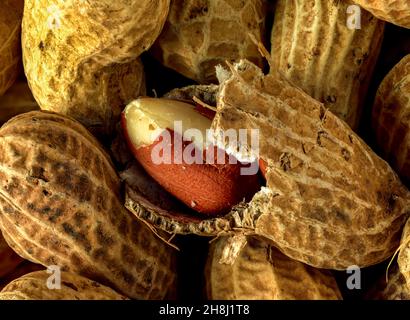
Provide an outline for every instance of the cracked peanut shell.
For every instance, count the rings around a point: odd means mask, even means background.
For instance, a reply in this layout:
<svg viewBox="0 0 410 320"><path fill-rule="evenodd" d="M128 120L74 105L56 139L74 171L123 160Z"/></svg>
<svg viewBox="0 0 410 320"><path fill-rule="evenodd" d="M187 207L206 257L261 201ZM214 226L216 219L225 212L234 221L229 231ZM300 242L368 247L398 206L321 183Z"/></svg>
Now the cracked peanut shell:
<svg viewBox="0 0 410 320"><path fill-rule="evenodd" d="M301 88L310 95L321 102L335 114L348 123L353 129L357 129L359 123L373 71L379 55L382 43L385 23L363 10L361 14L361 29L350 29L347 25L348 19L347 10L351 2L347 1L310 0L286 1L277 1L271 40L272 69L280 72L295 85Z"/></svg>
<svg viewBox="0 0 410 320"><path fill-rule="evenodd" d="M0 294L0 300L127 300L127 298L119 294L112 289L73 273L65 272L61 272L61 285L59 289L49 289L47 286L48 280L52 275L46 271L36 271L23 276L13 281L3 288Z"/></svg>
<svg viewBox="0 0 410 320"><path fill-rule="evenodd" d="M246 244L235 261L232 265L221 262L225 251L228 247L229 238L223 237L211 244L205 271L207 298L213 300L317 300L341 300L342 297L334 277L329 271L319 270L288 258L266 242L261 239L249 238Z"/></svg>
<svg viewBox="0 0 410 320"><path fill-rule="evenodd" d="M16 79L20 71L21 57L21 24L23 13L24 0L3 0L0 5L0 96L4 94L7 89L10 88Z"/></svg>
<svg viewBox="0 0 410 320"><path fill-rule="evenodd" d="M103 135L109 134L113 130L123 108L127 103L145 93L145 77L142 63L138 57L151 46L161 31L169 9L169 0L151 1L146 0L116 1L96 0L92 1L64 0L26 0L22 28L23 60L26 75L35 98L42 109L56 112L73 117L94 132Z"/></svg>
<svg viewBox="0 0 410 320"><path fill-rule="evenodd" d="M377 142L385 159L392 165L406 182L410 182L410 158L409 154L410 144L410 54L402 59L390 72L383 81L378 90L372 112L372 122Z"/></svg>
<svg viewBox="0 0 410 320"><path fill-rule="evenodd" d="M153 48L153 55L164 65L199 83L205 83L216 82L215 65L224 64L226 60L231 61L241 58L247 58L262 67L263 59L259 53L257 47L250 38L250 33L258 40L265 43L265 21L267 13L267 5L266 0L252 0L248 1L236 0L172 0L169 15L165 24L164 29Z"/></svg>
<svg viewBox="0 0 410 320"><path fill-rule="evenodd" d="M94 137L78 122L68 117L43 111L36 111L13 117L0 130L0 227L7 242L18 254L28 260L45 266L56 265L63 271L74 272L108 286L129 297L140 299L163 299L173 288L176 276L174 268L175 252L155 235L141 222L123 207L120 192L120 181L110 159Z"/></svg>
<svg viewBox="0 0 410 320"><path fill-rule="evenodd" d="M214 236L223 234L240 235L258 235L271 240L286 256L318 268L343 270L353 265L364 267L376 264L389 258L398 247L403 226L410 213L410 193L387 163L375 154L349 126L329 111L320 103L292 85L277 72L265 76L260 68L245 60L233 65L231 72L220 72L221 83L217 99L217 113L211 127L217 132L232 129L257 129L259 134L259 151L254 154L249 149L247 157L254 156L267 164L267 185L253 197L252 202L236 205L229 214L211 219L198 219L186 213L166 199L167 197L155 183L143 177L143 173L133 173L132 167L121 174L127 185L125 205L132 212L155 227L171 233L187 234L192 233L205 236ZM252 132L248 130L248 144Z"/></svg>
<svg viewBox="0 0 410 320"><path fill-rule="evenodd" d="M272 240L281 251L293 259L321 268L342 270L353 265L364 267L376 264L390 257L398 247L403 226L410 213L410 193L387 163L375 154L371 149L348 125L326 109L323 105L292 85L277 72L265 76L259 68L245 60L232 67L230 76L222 83L218 99L218 111L211 127L218 130L259 128L260 143L258 156L267 164L267 187L256 195L245 207L234 211L242 223L242 228L254 229L255 233Z"/></svg>

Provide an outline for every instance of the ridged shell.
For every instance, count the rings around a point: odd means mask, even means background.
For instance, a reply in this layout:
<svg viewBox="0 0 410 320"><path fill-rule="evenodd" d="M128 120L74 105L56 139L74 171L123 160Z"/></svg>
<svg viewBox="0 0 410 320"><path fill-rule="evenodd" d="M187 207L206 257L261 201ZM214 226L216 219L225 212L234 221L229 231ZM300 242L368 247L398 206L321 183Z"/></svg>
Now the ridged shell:
<svg viewBox="0 0 410 320"><path fill-rule="evenodd" d="M174 265L175 251L153 234L150 230L123 207L120 196L120 181L108 156L95 139L81 124L67 117L42 111L35 111L14 117L0 129L0 212L0 226L6 240L19 255L33 262L47 266L58 265L64 271L74 272L113 288L130 297L142 299L162 299L174 284L175 276Z"/></svg>
<svg viewBox="0 0 410 320"><path fill-rule="evenodd" d="M169 0L152 1L148 0L121 0L115 1L99 0L89 1L67 0L26 0L22 29L23 59L26 75L34 95L41 108L74 117L92 130L102 134L111 132L125 104L131 100L145 93L143 65L137 57L150 47L161 31L169 9Z"/></svg>
<svg viewBox="0 0 410 320"><path fill-rule="evenodd" d="M250 230L273 241L278 248L291 258L319 268L343 270L352 265L363 267L379 263L391 256L399 244L402 228L410 213L410 193L387 163L377 156L349 126L301 90L293 86L279 74L273 73L265 76L259 68L244 60L232 67L232 74L222 83L218 99L218 111L211 128L218 130L259 129L259 158L267 163L267 187L257 193L250 203L233 211L230 216L234 217L235 227L242 227L244 233ZM251 141L249 130L247 142Z"/></svg>
<svg viewBox="0 0 410 320"><path fill-rule="evenodd" d="M24 0L2 0L0 7L0 96L4 94L7 89L10 88L16 79L20 71L21 57L21 24L23 13Z"/></svg>
<svg viewBox="0 0 410 320"><path fill-rule="evenodd" d="M358 126L369 85L377 59L379 55L382 41L385 23L375 18L363 9L361 13L361 29L348 29L348 6L353 2L345 1L311 0L290 0L288 1L278 1L271 38L272 69L280 72L295 85L301 88L310 95L321 102L335 114L345 121L355 130Z"/></svg>
<svg viewBox="0 0 410 320"><path fill-rule="evenodd" d="M403 275L407 284L407 287L410 291L410 220L408 220L405 226L402 237L401 242L401 248L400 252L398 256L398 263L401 274Z"/></svg>
<svg viewBox="0 0 410 320"><path fill-rule="evenodd" d="M250 238L233 265L224 264L220 262L228 241L226 237L222 237L211 245L205 272L206 280L207 298L215 300L335 300L343 299L333 275L329 272L318 270L286 257L275 248L260 239Z"/></svg>
<svg viewBox="0 0 410 320"><path fill-rule="evenodd" d="M390 72L383 81L377 92L372 117L373 126L377 142L385 159L393 166L406 182L410 182L410 157L409 153L410 149L410 53L400 61Z"/></svg>
<svg viewBox="0 0 410 320"><path fill-rule="evenodd" d="M37 271L26 275L13 281L4 288L0 293L0 300L127 300L127 298L117 293L111 289L96 282L72 273L64 272L61 273L61 289L49 289L47 286L47 280L52 275L46 272L48 271Z"/></svg>
<svg viewBox="0 0 410 320"><path fill-rule="evenodd" d="M251 0L247 1L237 0L172 0L170 12L162 33L154 46L154 55L166 66L200 83L216 82L215 65L224 64L226 60L230 61L242 58L246 58L261 66L264 64L256 46L248 35L251 34L260 41L265 42L265 18L267 14L267 5L266 0Z"/></svg>
<svg viewBox="0 0 410 320"><path fill-rule="evenodd" d="M0 231L0 278L1 278L13 271L19 264L23 262L23 259L18 256L9 246L5 240Z"/></svg>
<svg viewBox="0 0 410 320"><path fill-rule="evenodd" d="M353 0L353 1L369 11L378 18L389 22L406 28L410 28L410 2L407 0Z"/></svg>
<svg viewBox="0 0 410 320"><path fill-rule="evenodd" d="M366 299L371 300L410 300L410 291L407 286L405 279L402 274L401 274L397 265L395 265L393 269L389 272L388 281L386 284L386 278L384 274L383 277L375 287L369 293L366 297Z"/></svg>

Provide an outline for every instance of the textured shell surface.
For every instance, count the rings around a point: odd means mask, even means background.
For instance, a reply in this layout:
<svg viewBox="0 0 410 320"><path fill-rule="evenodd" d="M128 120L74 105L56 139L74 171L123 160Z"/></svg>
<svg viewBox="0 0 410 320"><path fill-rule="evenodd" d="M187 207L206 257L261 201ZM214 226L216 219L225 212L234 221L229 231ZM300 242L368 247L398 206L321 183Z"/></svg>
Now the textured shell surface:
<svg viewBox="0 0 410 320"><path fill-rule="evenodd" d="M16 116L0 128L0 178L2 182L0 189L0 227L7 242L21 257L44 266L57 265L64 271L74 272L108 286L132 298L145 299L162 299L174 285L176 276L174 268L175 252L123 207L120 195L120 181L110 159L94 137L79 123L73 119L60 115L43 111L36 111Z"/></svg>
<svg viewBox="0 0 410 320"><path fill-rule="evenodd" d="M230 77L222 83L218 99L218 111L212 125L214 130L239 129L259 129L259 158L267 163L267 187L258 192L249 204L235 209L230 215L236 227L242 227L244 231L250 230L273 241L282 252L294 259L316 267L342 270L353 265L363 267L376 264L390 257L398 247L402 229L410 212L410 193L387 163L375 154L352 130L349 126L301 90L293 86L279 74L273 73L266 75L252 63L243 60L234 66ZM248 141L251 141L252 130L248 130Z"/></svg>
<svg viewBox="0 0 410 320"><path fill-rule="evenodd" d="M227 237L223 237L212 243L210 250L206 267L206 289L208 299L221 300L320 300L336 300L343 299L333 275L329 271L319 270L288 258L266 242L261 239L249 238L246 244L233 264L225 264L220 262L229 241Z"/></svg>
<svg viewBox="0 0 410 320"><path fill-rule="evenodd" d="M24 0L3 0L0 5L0 96L4 94L7 89L10 88L16 79L20 71L21 55L21 22L23 15Z"/></svg>
<svg viewBox="0 0 410 320"><path fill-rule="evenodd" d="M271 42L272 70L279 70L287 79L321 102L335 114L345 121L355 130L358 126L369 85L382 43L385 23L363 9L360 15L360 29L353 25L349 27L349 20L348 9L352 2L348 1L304 0L296 1L278 1L271 36Z"/></svg>
<svg viewBox="0 0 410 320"><path fill-rule="evenodd" d="M153 53L164 65L200 83L216 82L215 66L239 58L246 58L261 66L264 64L255 44L248 35L251 34L257 39L265 43L265 19L267 12L267 0L252 0L248 1L236 0L173 0L171 4L170 12L162 33L154 46Z"/></svg>
<svg viewBox="0 0 410 320"><path fill-rule="evenodd" d="M139 55L150 47L161 31L169 9L169 0L150 1L132 0L109 1L105 0L90 1L66 0L27 0L25 6L22 29L23 61L26 75L34 95L41 108L74 117L92 130L102 134L111 132L125 104L139 96L145 94L145 75Z"/></svg>
<svg viewBox="0 0 410 320"><path fill-rule="evenodd" d="M407 0L382 0L384 1L376 0L352 0L356 3L361 6L365 9L369 11L378 18L389 22L406 28L410 28L410 2Z"/></svg>
<svg viewBox="0 0 410 320"><path fill-rule="evenodd" d="M407 285L407 289L410 290L410 220L408 220L405 226L402 237L401 242L401 248L398 257L398 263L400 272L403 276Z"/></svg>
<svg viewBox="0 0 410 320"><path fill-rule="evenodd" d="M47 284L51 274L44 270L30 273L19 278L8 284L0 293L0 300L127 300L127 298L117 293L113 290L96 282L75 274L67 272L60 273L61 279L60 289L50 289Z"/></svg>
<svg viewBox="0 0 410 320"><path fill-rule="evenodd" d="M372 121L376 139L383 155L396 170L406 182L410 182L410 158L409 154L410 150L410 53L400 61L390 72L383 81L378 90L372 112Z"/></svg>

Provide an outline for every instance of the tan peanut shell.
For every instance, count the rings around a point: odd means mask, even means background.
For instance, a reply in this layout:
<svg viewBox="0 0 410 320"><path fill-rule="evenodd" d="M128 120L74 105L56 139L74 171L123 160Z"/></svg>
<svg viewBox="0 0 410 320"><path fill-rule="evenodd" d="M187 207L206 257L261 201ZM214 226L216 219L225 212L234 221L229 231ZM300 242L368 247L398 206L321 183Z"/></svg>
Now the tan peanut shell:
<svg viewBox="0 0 410 320"><path fill-rule="evenodd" d="M218 101L218 111L211 127L218 130L237 129L259 129L259 158L267 163L267 188L260 191L246 207L234 210L234 214L243 222L242 228L254 229L255 233L272 240L281 251L292 258L316 267L331 269L344 269L353 265L364 267L379 263L391 256L399 244L402 228L410 212L410 193L387 163L376 155L348 125L326 109L323 105L292 85L279 74L275 73L265 76L259 68L245 60L232 67L231 74L221 85Z"/></svg>
<svg viewBox="0 0 410 320"><path fill-rule="evenodd" d="M93 136L77 121L64 116L42 111L35 111L14 117L0 129L0 178L3 182L0 187L0 227L7 242L21 256L31 261L45 266L56 265L61 267L62 271L74 272L108 286L132 298L145 299L163 299L174 284L175 276L174 265L175 251L159 239L144 225L123 207L120 195L120 182L116 172L108 156Z"/></svg>
<svg viewBox="0 0 410 320"><path fill-rule="evenodd" d="M34 98L29 87L28 86L27 82L19 80L2 96L0 96L0 123L3 124L4 123L13 117L19 114L40 109Z"/></svg>
<svg viewBox="0 0 410 320"><path fill-rule="evenodd" d="M358 126L369 85L382 43L385 23L375 18L363 9L361 13L361 25L359 29L349 27L350 17L347 13L351 1L305 0L296 1L278 1L277 4L271 38L272 69L280 72L295 85L301 88L307 93L324 104L331 111L349 124L355 130Z"/></svg>
<svg viewBox="0 0 410 320"><path fill-rule="evenodd" d="M410 300L410 291L406 283L404 276L401 274L397 265L395 265L390 271L388 275L387 283L385 274L376 285L366 296L366 300Z"/></svg>
<svg viewBox="0 0 410 320"><path fill-rule="evenodd" d="M197 98L201 101L205 102L209 105L214 106L216 105L216 96L219 90L219 86L214 84L209 85L193 85L181 88L177 88L172 90L164 95L164 98L182 101L193 104L193 96Z"/></svg>
<svg viewBox="0 0 410 320"><path fill-rule="evenodd" d="M373 127L377 142L385 159L392 165L406 182L410 182L410 80L410 53L400 61L390 72L383 81L378 90L372 112L372 117Z"/></svg>
<svg viewBox="0 0 410 320"><path fill-rule="evenodd" d="M258 67L245 59L233 66L231 72L218 71L221 83L217 99L217 113L211 127L217 132L233 129L257 129L259 136L259 152L252 155L267 163L267 186L255 195L251 202L238 204L229 214L211 219L201 220L188 215L167 197L163 190L132 166L121 174L127 185L125 204L130 211L157 228L173 233L187 234L192 233L205 236L214 236L222 234L245 235L258 235L271 240L286 256L318 268L343 270L353 265L364 267L376 264L389 258L398 247L403 226L410 213L410 193L387 163L376 155L349 126L304 92L291 84L279 74L274 72L265 76ZM251 131L248 130L248 145L251 140Z"/></svg>
<svg viewBox="0 0 410 320"><path fill-rule="evenodd" d="M398 257L398 263L401 274L403 275L407 285L408 290L410 290L410 220L408 220L404 228L404 229L401 241L400 251Z"/></svg>
<svg viewBox="0 0 410 320"><path fill-rule="evenodd" d="M0 278L1 278L13 271L17 266L23 262L23 259L16 254L9 246L5 240L0 231Z"/></svg>
<svg viewBox="0 0 410 320"><path fill-rule="evenodd" d="M46 271L37 271L23 276L13 281L4 288L0 293L0 300L127 300L127 298L117 293L113 290L96 282L75 274L66 272L61 272L61 285L59 289L51 289L47 286L48 280L52 275Z"/></svg>
<svg viewBox="0 0 410 320"><path fill-rule="evenodd" d="M354 2L370 12L378 18L405 28L410 28L410 2L407 0L353 0Z"/></svg>
<svg viewBox="0 0 410 320"><path fill-rule="evenodd" d="M92 1L62 0L26 0L22 29L23 59L26 75L34 95L41 108L74 117L94 132L105 134L111 132L126 103L145 93L145 84L143 66L138 57L151 46L161 31L169 9L169 0L150 1L146 0L118 1L96 0Z"/></svg>
<svg viewBox="0 0 410 320"><path fill-rule="evenodd" d="M0 96L4 94L8 88L10 88L16 79L20 71L21 59L21 24L23 13L24 0L2 0L0 4Z"/></svg>
<svg viewBox="0 0 410 320"><path fill-rule="evenodd" d="M343 299L333 275L328 271L322 271L290 259L282 254L278 250L261 239L249 238L247 244L241 251L233 265L222 263L224 251L227 247L228 237L223 237L211 244L205 273L207 298L214 300L336 300Z"/></svg>
<svg viewBox="0 0 410 320"><path fill-rule="evenodd" d="M262 66L264 61L258 52L257 47L252 41L249 35L250 33L261 42L265 42L265 20L267 13L267 5L266 0L251 0L247 1L237 0L173 0L171 3L170 12L162 33L153 48L154 54L165 66L175 70L183 75L200 83L216 82L215 66L223 63L241 58L246 58Z"/></svg>

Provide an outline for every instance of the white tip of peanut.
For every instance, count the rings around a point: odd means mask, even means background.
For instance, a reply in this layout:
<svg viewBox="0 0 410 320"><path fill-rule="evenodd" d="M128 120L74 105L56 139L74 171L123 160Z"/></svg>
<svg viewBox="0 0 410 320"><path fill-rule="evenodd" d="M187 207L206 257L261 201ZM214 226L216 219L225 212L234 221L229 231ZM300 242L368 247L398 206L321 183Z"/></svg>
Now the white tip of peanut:
<svg viewBox="0 0 410 320"><path fill-rule="evenodd" d="M157 98L140 98L127 105L124 112L128 134L132 142L136 148L152 145L163 131L167 129L172 130L176 133L193 142L198 148L203 149L205 141L202 137L206 137L206 130L210 128L211 124L210 120L198 113L192 105L182 102L174 100Z"/></svg>

